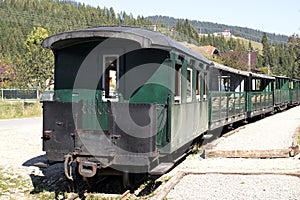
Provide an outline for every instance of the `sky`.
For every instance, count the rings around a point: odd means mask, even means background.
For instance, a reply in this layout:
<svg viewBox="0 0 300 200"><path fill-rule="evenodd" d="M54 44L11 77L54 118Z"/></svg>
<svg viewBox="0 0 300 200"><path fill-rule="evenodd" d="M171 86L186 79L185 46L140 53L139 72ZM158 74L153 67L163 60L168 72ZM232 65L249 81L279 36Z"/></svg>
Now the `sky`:
<svg viewBox="0 0 300 200"><path fill-rule="evenodd" d="M271 33L289 35L300 33L300 0L251 0L247 1L243 0L164 0L77 0L77 2L81 2L95 7L100 6L100 8L106 7L108 8L113 7L117 13L124 11L128 14L132 13L134 17L139 15L144 17L156 15L169 16L171 17L210 22L229 25L245 27Z"/></svg>

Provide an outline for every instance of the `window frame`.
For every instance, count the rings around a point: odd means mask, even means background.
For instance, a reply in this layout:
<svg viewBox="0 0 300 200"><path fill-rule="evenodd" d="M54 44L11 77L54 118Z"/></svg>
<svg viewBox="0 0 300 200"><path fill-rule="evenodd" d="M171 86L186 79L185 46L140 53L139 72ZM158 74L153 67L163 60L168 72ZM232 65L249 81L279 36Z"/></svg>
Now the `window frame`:
<svg viewBox="0 0 300 200"><path fill-rule="evenodd" d="M102 100L105 101L109 100L112 101L118 101L118 96L117 89L119 86L119 76L120 70L119 72L120 59L120 55L118 54L103 54L102 57L102 85L103 91ZM115 91L115 95L111 96L108 96L106 93L106 71L108 67L107 65L106 67L106 59L110 57L114 57L117 58L112 60L115 61L115 59L117 63L116 66L116 83L115 87L116 87ZM110 90L108 87L108 92L110 92Z"/></svg>

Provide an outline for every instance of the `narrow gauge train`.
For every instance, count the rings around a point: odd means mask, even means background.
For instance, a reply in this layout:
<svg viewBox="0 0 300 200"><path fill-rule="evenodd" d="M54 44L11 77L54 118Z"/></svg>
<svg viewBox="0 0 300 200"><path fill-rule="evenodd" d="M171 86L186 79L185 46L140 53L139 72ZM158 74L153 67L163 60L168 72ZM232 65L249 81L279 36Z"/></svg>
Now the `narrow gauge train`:
<svg viewBox="0 0 300 200"><path fill-rule="evenodd" d="M55 71L54 100L43 102L43 148L49 161L60 161L65 163L65 175L72 180L71 162L76 163L78 174L89 179L98 173L113 175L118 173L123 175L124 181L128 183L130 175L136 173L145 173L157 175L167 172L174 164L189 148L192 141L203 135L208 131L243 120L273 112L277 109L282 109L288 105L299 104L300 93L298 80L285 77L275 77L237 70L211 61L159 33L138 28L124 27L100 27L62 33L48 37L43 41L42 46L52 50L55 56Z"/></svg>

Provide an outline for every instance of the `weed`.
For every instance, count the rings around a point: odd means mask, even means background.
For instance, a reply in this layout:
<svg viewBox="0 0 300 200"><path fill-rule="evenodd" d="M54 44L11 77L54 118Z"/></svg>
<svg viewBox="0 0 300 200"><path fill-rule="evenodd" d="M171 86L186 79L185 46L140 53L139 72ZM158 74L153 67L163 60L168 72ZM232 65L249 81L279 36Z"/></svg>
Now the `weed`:
<svg viewBox="0 0 300 200"><path fill-rule="evenodd" d="M0 101L0 119L19 118L30 117L41 116L42 112L42 107L40 103L38 102L33 102L15 101Z"/></svg>

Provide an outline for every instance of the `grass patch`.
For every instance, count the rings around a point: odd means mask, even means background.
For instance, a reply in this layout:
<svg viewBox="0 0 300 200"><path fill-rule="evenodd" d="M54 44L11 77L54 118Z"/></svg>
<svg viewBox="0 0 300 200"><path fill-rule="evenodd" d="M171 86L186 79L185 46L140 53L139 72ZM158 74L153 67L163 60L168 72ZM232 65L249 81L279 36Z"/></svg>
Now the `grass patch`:
<svg viewBox="0 0 300 200"><path fill-rule="evenodd" d="M41 103L37 102L33 102L15 101L0 101L0 119L20 118L31 117L41 116L42 114L42 107Z"/></svg>
<svg viewBox="0 0 300 200"><path fill-rule="evenodd" d="M7 172L0 168L0 198L1 200L1 196L12 196L15 194L21 194L19 193L29 194L31 189L32 189L30 185L29 180L25 180L24 177L23 177Z"/></svg>
<svg viewBox="0 0 300 200"><path fill-rule="evenodd" d="M4 169L0 168L0 199L12 199L12 200L16 199L16 200L20 198L21 197L28 199L35 199L44 200L55 199L56 194L55 193L55 192L44 191L39 193L34 194L30 194L33 190L34 189L30 180L23 177L19 175L14 174L11 172L5 171Z"/></svg>

